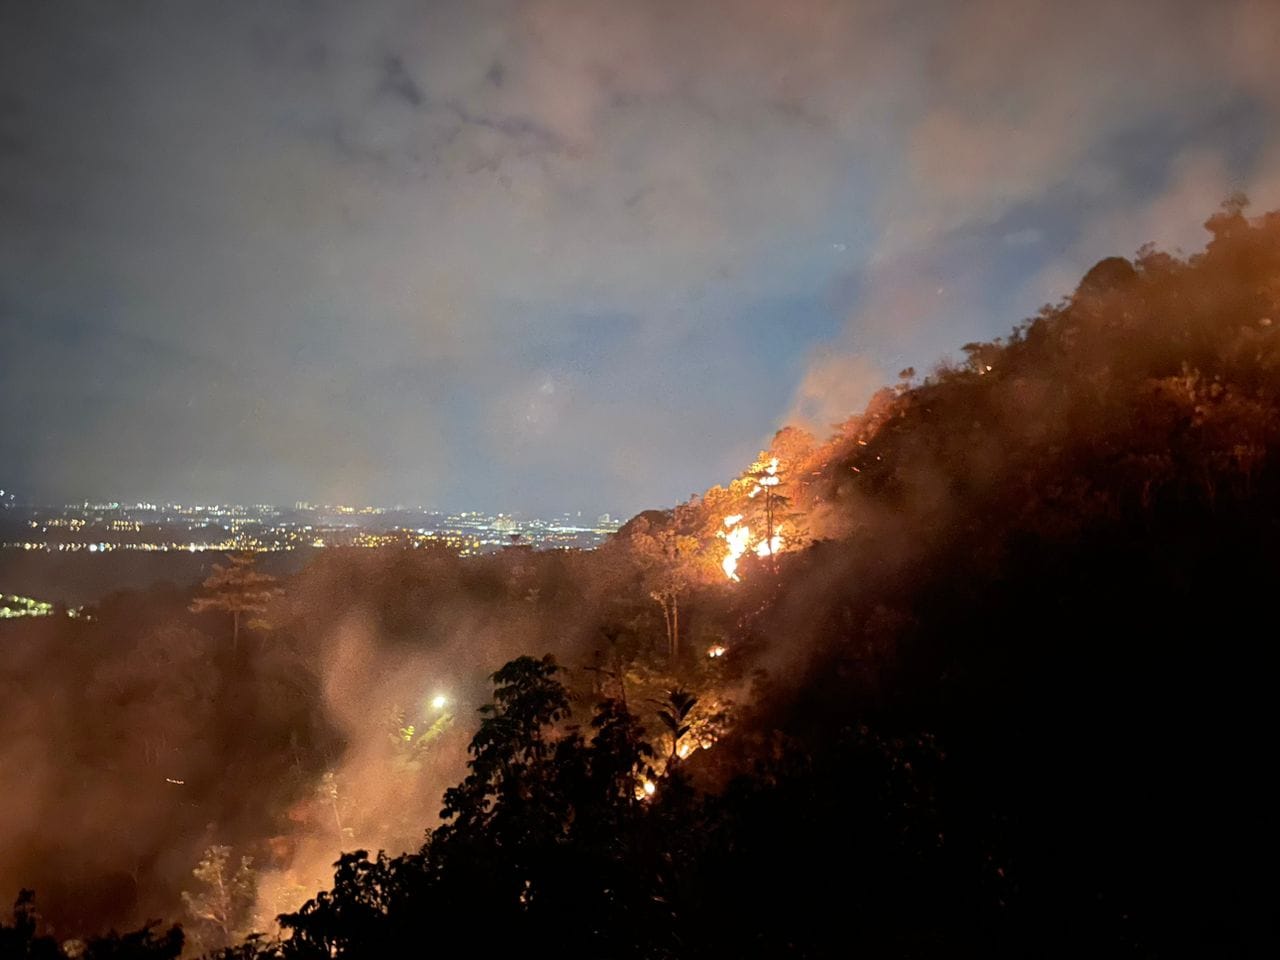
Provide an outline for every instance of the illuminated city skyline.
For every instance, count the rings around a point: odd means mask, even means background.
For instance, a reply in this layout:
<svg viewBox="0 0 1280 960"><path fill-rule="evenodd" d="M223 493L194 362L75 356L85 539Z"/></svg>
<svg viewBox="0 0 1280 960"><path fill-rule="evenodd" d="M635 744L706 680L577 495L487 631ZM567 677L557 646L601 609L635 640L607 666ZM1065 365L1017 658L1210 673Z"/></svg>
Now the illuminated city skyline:
<svg viewBox="0 0 1280 960"><path fill-rule="evenodd" d="M291 506L131 502L106 499L51 506L12 504L0 516L0 549L65 553L242 551L266 552L341 547L368 548L399 546L414 548L443 545L466 556L520 544L540 548L591 548L603 542L621 523L608 513L593 516L580 511L549 517L482 511L441 512L420 507L295 503Z"/></svg>

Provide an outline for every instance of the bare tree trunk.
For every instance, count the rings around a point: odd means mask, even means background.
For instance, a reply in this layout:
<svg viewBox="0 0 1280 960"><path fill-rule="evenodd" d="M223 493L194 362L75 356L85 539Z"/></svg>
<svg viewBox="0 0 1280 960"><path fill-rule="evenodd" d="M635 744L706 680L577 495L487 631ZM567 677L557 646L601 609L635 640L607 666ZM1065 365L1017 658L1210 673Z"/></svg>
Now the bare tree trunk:
<svg viewBox="0 0 1280 960"><path fill-rule="evenodd" d="M774 531L772 495L772 487L765 487L766 505L767 537L766 541L769 557L772 565L774 559L774 551L773 547Z"/></svg>
<svg viewBox="0 0 1280 960"><path fill-rule="evenodd" d="M337 829L339 839L345 839L345 833L343 821L339 810L335 786L335 793L331 800L331 804Z"/></svg>
<svg viewBox="0 0 1280 960"><path fill-rule="evenodd" d="M238 638L240 623L240 611L236 609L233 613L233 655L238 654Z"/></svg>
<svg viewBox="0 0 1280 960"><path fill-rule="evenodd" d="M771 488L765 487L766 519L766 543L770 556L772 556L773 525Z"/></svg>
<svg viewBox="0 0 1280 960"><path fill-rule="evenodd" d="M670 640L670 653L673 664L678 657L679 647L679 620L678 597L673 595L671 603L672 605L672 626Z"/></svg>

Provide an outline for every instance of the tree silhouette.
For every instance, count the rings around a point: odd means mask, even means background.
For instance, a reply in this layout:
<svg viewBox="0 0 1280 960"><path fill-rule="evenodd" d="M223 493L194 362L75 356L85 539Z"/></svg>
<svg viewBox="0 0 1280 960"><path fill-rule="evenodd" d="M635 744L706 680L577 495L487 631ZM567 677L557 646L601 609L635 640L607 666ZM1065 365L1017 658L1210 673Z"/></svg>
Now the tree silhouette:
<svg viewBox="0 0 1280 960"><path fill-rule="evenodd" d="M0 957L29 958L33 960L59 960L63 955L56 940L51 937L41 936L38 932L39 919L35 909L33 891L24 889L20 891L13 908L11 926L0 922Z"/></svg>
<svg viewBox="0 0 1280 960"><path fill-rule="evenodd" d="M442 817L453 818L452 831L475 830L489 826L500 812L510 813L504 802L517 806L536 792L531 779L539 774L538 764L549 756L553 746L543 735L543 729L568 716L570 708L567 690L556 678L561 669L550 655L537 659L526 656L515 659L493 674L495 686L493 702L481 708L483 720L469 747L469 774L462 784L445 792Z"/></svg>
<svg viewBox="0 0 1280 960"><path fill-rule="evenodd" d="M244 617L259 617L266 612L269 602L283 592L275 577L254 569L256 558L251 552L228 555L228 565L215 564L213 571L202 583L203 594L192 601L189 610L194 613L213 611L228 613L232 619L232 649L237 651L241 622ZM250 620L248 626L261 626L262 620Z"/></svg>
<svg viewBox="0 0 1280 960"><path fill-rule="evenodd" d="M471 744L468 778L445 794L444 824L430 833L420 853L392 858L358 851L339 860L333 888L280 920L290 935L278 948L288 958L389 956L410 948L429 936L439 950L463 948L471 924L485 924L487 953L496 955L557 945L560 955L574 957L635 955L637 945L665 935L656 919L663 909L654 886L660 849L645 832L647 802L636 788L652 775L653 747L644 739L642 724L619 699L600 701L590 721L590 741L569 720L569 696L553 658L520 657L494 673L494 701L482 710L483 720Z"/></svg>
<svg viewBox="0 0 1280 960"><path fill-rule="evenodd" d="M699 699L688 691L681 688L674 688L668 691L667 697L657 715L660 721L671 735L671 747L669 763L673 764L679 760L679 740L690 731L690 725L687 721L690 713Z"/></svg>
<svg viewBox="0 0 1280 960"><path fill-rule="evenodd" d="M155 920L139 929L123 934L112 931L105 935L84 940L68 940L62 945L52 936L40 932L40 919L35 907L33 890L20 890L13 909L11 925L0 921L0 958L20 960L64 960L69 957L85 960L176 960L183 950L184 940L182 931L177 925L157 935Z"/></svg>

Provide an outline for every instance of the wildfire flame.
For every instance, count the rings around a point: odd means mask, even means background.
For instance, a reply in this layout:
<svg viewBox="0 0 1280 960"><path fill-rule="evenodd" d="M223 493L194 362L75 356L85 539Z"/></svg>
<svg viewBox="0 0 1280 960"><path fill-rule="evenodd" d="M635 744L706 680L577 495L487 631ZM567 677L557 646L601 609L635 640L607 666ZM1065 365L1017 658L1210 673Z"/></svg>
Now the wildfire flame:
<svg viewBox="0 0 1280 960"><path fill-rule="evenodd" d="M722 568L729 579L735 582L739 580L736 570L739 560L748 548L751 537L751 533L748 527L739 525L742 519L742 515L733 515L725 518L724 524L727 529L719 534L725 541L728 548L728 552L722 561Z"/></svg>
<svg viewBox="0 0 1280 960"><path fill-rule="evenodd" d="M771 556L781 551L783 546L782 531L782 525L775 526L773 537L767 540L763 539L756 545L755 550L758 557L765 558Z"/></svg>

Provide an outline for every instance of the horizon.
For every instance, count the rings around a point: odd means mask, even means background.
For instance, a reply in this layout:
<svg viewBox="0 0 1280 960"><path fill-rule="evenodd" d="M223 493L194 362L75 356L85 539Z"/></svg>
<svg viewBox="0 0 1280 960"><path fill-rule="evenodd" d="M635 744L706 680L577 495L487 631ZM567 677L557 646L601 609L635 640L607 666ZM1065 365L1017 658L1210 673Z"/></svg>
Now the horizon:
<svg viewBox="0 0 1280 960"><path fill-rule="evenodd" d="M588 511L584 509L537 513L507 509L497 510L474 506L464 509L435 507L420 503L366 503L355 501L344 503L315 503L301 500L274 502L244 501L199 501L176 499L153 500L126 498L91 497L68 501L47 501L16 498L16 494L0 490L0 499L9 499L8 503L0 502L0 507L39 509L57 509L146 510L167 507L188 509L196 511L224 508L291 510L307 510L410 511L445 516L478 515L496 517L506 516L545 519L574 515L586 517ZM604 510L592 513L597 517L606 515L613 517L614 511Z"/></svg>

